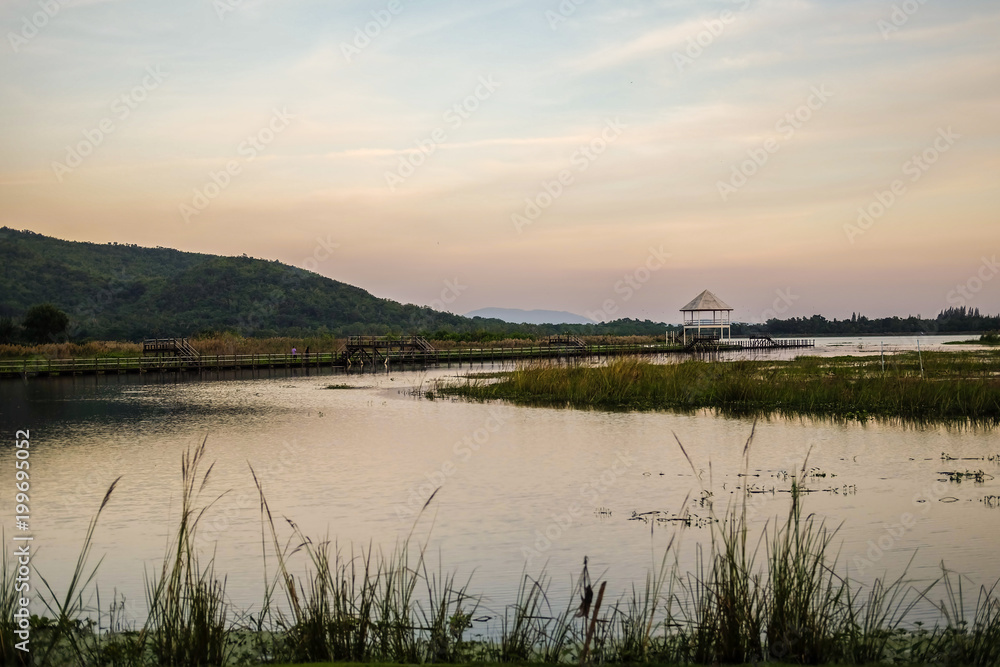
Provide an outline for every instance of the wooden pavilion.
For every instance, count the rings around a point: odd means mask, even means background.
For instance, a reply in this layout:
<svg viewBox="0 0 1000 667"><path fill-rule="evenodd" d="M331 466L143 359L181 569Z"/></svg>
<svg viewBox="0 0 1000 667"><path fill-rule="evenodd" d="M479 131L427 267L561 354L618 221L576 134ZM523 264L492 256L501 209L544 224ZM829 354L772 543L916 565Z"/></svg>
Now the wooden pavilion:
<svg viewBox="0 0 1000 667"><path fill-rule="evenodd" d="M708 290L704 290L690 302L680 309L683 315L683 327L684 343L687 344L690 330L692 338L712 338L720 340L727 340L731 339L730 330L731 313L733 309Z"/></svg>

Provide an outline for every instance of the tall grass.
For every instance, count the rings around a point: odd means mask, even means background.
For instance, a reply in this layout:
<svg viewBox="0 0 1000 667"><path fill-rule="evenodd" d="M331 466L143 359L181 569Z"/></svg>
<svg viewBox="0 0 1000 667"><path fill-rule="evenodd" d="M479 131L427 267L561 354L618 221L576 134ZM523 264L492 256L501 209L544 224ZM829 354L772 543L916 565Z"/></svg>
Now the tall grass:
<svg viewBox="0 0 1000 667"><path fill-rule="evenodd" d="M70 342L29 345L13 344L0 344L0 360L19 359L56 359L110 357L136 357L142 355L142 345L137 343L110 341L92 341L84 343L74 343Z"/></svg>
<svg viewBox="0 0 1000 667"><path fill-rule="evenodd" d="M227 662L229 652L227 619L228 605L225 598L225 580L215 577L214 556L202 567L195 545L198 523L214 502L200 503L200 497L210 479L212 464L203 473L206 440L198 447L182 456L182 491L179 524L160 573L147 578L146 596L149 613L144 632L148 635L151 651L158 664L164 667L181 667L191 665L221 665Z"/></svg>
<svg viewBox="0 0 1000 667"><path fill-rule="evenodd" d="M500 380L479 378L442 388L441 392L481 400L501 399L524 405L542 405L619 410L644 409L673 409L685 411L711 407L726 415L759 416L770 414L828 416L865 420L871 418L1000 424L1000 354L989 352L923 353L923 372L916 352L894 355L883 373L879 357L801 358L789 362L744 360L728 362L687 361L679 364L656 364L634 359L620 359L600 367L532 365L501 375Z"/></svg>
<svg viewBox="0 0 1000 667"><path fill-rule="evenodd" d="M84 596L96 576L102 558L91 568L89 564L91 555L93 538L100 517L111 498L119 479L112 482L105 494L96 513L88 525L83 545L64 593L60 596L45 577L38 574L43 586L42 603L51 615L52 622L47 628L47 640L36 665L65 664L70 661L79 664L86 664L88 656L93 656L92 638L79 632L81 625L80 620L89 609Z"/></svg>

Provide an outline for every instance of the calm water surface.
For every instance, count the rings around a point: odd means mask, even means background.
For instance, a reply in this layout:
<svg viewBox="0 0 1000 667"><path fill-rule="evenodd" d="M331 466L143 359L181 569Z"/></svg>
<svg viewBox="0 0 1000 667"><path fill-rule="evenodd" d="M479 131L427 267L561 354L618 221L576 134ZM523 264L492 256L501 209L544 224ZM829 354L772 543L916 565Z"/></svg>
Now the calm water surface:
<svg viewBox="0 0 1000 667"><path fill-rule="evenodd" d="M910 577L929 581L939 574L941 561L978 584L1000 578L1000 510L983 499L1000 494L997 433L989 430L779 419L759 423L750 453L749 477L743 477L741 455L753 422L708 414L614 413L530 408L423 399L412 388L469 371L454 367L420 371L394 371L356 375L224 375L204 380L150 376L85 377L0 383L3 475L13 477L13 430L31 429L32 517L37 569L60 588L76 560L86 526L112 479L123 477L99 525L93 555L105 557L98 576L103 600L116 588L135 617L143 615L143 574L159 569L178 512L181 454L207 437L209 458L215 465L204 501L223 495L205 517L200 539L206 555L215 549L218 572L228 575L227 589L237 607L251 609L260 602L263 583L260 513L249 465L258 471L273 512L292 519L315 540L328 535L346 551L372 545L389 550L411 531L448 570L472 577L471 590L485 594L484 608L496 611L513 600L522 571L551 573L556 597L565 594L585 555L617 596L658 564L670 537L678 534L681 569L693 568L694 547L711 535L698 521L720 515L748 484L757 528L788 511L788 471L809 468L807 508L839 527L840 562L864 583L886 572L897 575L913 556ZM879 352L879 339L822 340L817 354ZM984 484L941 482L941 470L983 469L989 476ZM4 493L0 507L9 533L13 520L12 494ZM437 485L442 489L414 529L415 513ZM917 339L886 339L891 350L908 349ZM670 519L687 510L694 525L682 529ZM921 349L935 349L946 337L921 337ZM692 458L693 471L675 441L675 434ZM907 512L914 517L905 531L897 527ZM703 488L712 490L710 504L700 500ZM355 389L326 389L331 383L351 385Z"/></svg>

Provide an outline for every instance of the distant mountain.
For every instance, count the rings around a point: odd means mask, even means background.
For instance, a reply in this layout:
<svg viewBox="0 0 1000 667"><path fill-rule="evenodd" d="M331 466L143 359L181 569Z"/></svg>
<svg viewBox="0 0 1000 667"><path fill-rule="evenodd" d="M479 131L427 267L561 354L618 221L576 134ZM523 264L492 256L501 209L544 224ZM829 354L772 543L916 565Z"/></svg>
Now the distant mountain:
<svg viewBox="0 0 1000 667"><path fill-rule="evenodd" d="M498 319L510 323L547 324L594 324L594 320L566 311L542 310L530 310L499 308L484 308L467 313L465 317L477 317Z"/></svg>

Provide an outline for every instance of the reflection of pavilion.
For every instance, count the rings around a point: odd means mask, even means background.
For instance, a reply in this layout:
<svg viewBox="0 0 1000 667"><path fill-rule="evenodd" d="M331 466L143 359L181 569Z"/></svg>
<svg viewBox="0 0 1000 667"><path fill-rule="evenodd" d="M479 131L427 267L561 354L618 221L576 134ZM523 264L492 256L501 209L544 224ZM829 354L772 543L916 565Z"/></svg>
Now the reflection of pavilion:
<svg viewBox="0 0 1000 667"><path fill-rule="evenodd" d="M684 343L688 343L688 332L691 332L692 337L709 337L721 340L730 340L730 314L733 309L708 290L705 290L680 310L683 314Z"/></svg>

